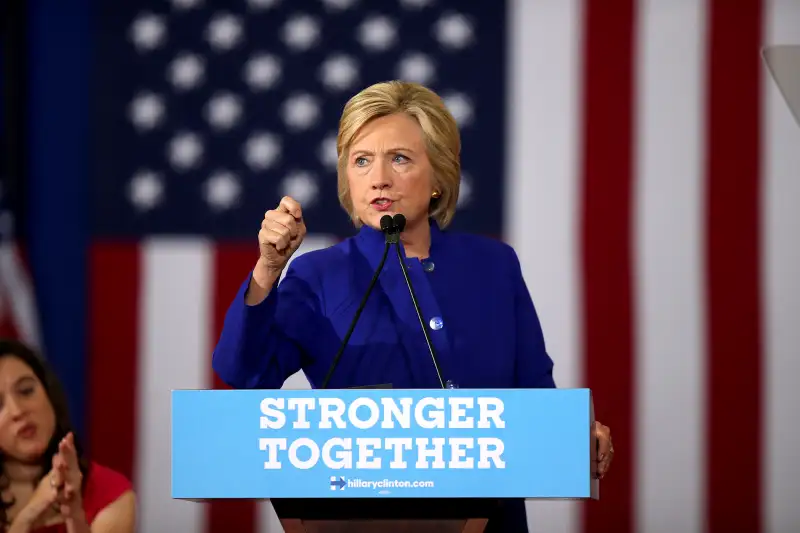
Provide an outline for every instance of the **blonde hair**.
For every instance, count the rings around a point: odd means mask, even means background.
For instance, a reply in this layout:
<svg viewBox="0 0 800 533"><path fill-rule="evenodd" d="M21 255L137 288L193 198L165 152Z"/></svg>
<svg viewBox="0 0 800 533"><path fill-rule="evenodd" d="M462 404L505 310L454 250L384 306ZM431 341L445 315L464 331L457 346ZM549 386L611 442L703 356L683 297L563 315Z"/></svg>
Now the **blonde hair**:
<svg viewBox="0 0 800 533"><path fill-rule="evenodd" d="M364 89L349 100L345 106L340 121L337 139L338 171L338 194L340 203L358 228L361 224L354 211L346 172L350 146L359 132L370 120L398 113L404 113L416 120L421 126L429 160L433 170L433 187L441 195L437 198L432 198L429 214L442 229L451 222L456 210L460 184L460 135L456 121L439 96L431 90L417 83L398 81L389 81L375 84Z"/></svg>

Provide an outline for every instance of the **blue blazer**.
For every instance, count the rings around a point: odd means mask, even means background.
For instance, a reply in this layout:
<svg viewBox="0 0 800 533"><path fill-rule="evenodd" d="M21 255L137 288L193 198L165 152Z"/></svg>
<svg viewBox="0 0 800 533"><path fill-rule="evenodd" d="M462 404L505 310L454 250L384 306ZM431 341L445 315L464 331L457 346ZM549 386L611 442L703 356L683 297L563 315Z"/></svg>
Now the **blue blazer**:
<svg viewBox="0 0 800 533"><path fill-rule="evenodd" d="M555 388L552 373L553 363L546 351L541 326L514 250L506 244L490 238L442 231L432 222L430 257L424 261L403 256L445 380L450 380L462 388ZM245 279L227 312L221 336L213 355L213 368L223 381L236 388L280 388L287 378L302 368L312 387L320 387L381 258L385 241L382 233L365 226L355 236L329 248L305 253L292 260L282 281L260 305L246 306L244 297L251 278ZM330 382L329 389L392 383L393 388L436 388L440 385L395 252L393 248Z"/></svg>
<svg viewBox="0 0 800 533"><path fill-rule="evenodd" d="M553 363L546 351L541 327L515 252L509 245L489 238L442 231L432 221L430 257L422 261L403 256L441 368L443 380L450 380L462 388L554 388ZM383 233L364 226L357 235L331 247L303 254L291 261L284 278L260 305L246 306L244 297L251 278L244 280L227 313L221 336L213 355L213 367L222 380L235 388L280 388L287 378L302 368L312 387L320 387L382 256L385 241ZM390 250L384 267L328 387L341 388L391 383L394 388L440 388L439 382L394 249ZM508 500L502 515L491 520L486 532L527 533L524 500Z"/></svg>

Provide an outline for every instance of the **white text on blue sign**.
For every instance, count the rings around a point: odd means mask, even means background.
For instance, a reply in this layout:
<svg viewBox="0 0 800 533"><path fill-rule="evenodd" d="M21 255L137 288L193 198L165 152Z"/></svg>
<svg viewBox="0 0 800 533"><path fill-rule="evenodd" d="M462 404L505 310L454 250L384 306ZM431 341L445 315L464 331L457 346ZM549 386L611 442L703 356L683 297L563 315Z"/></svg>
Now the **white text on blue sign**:
<svg viewBox="0 0 800 533"><path fill-rule="evenodd" d="M302 436L291 439L284 437L263 437L259 439L259 449L267 453L264 469L281 469L285 458L296 469L311 469L321 461L329 469L382 469L385 461L390 469L407 469L411 460L415 469L477 469L505 468L503 440L495 436L481 436L481 430L505 428L503 400L495 397L444 397L428 396L415 401L411 398L382 398L378 401L368 397L360 397L348 403L339 398L268 398L261 400L260 429L265 430L282 430L290 422L292 430L328 430L350 434L356 431L355 436L333 436L321 442L317 439ZM465 436L454 436L451 430L447 436L419 436L421 432L458 429ZM391 430L392 437L369 435L373 430ZM402 436L403 432L413 431L414 435Z"/></svg>

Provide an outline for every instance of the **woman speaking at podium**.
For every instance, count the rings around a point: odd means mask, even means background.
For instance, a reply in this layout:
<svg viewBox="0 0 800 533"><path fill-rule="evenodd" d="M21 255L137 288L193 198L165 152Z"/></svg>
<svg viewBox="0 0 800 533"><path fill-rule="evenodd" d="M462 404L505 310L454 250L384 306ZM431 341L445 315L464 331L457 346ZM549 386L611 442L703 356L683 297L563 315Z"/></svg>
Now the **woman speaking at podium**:
<svg viewBox="0 0 800 533"><path fill-rule="evenodd" d="M276 208L265 213L258 236L261 255L228 309L222 333L213 356L213 367L222 380L236 388L280 388L286 379L301 368L314 388L342 388L388 384L395 388L553 388L553 362L546 351L542 330L516 255L511 246L491 238L445 231L455 213L460 181L460 137L457 124L438 95L419 84L394 81L372 85L351 98L342 112L337 140L339 201L359 233L330 248L305 253L293 260L279 285L284 268L307 234L301 204L285 196ZM527 530L524 504L521 500L508 507L501 524L491 520L489 530L509 533ZM597 424L600 447L600 475L606 472L613 454L607 427ZM399 234L400 256L386 244Z"/></svg>

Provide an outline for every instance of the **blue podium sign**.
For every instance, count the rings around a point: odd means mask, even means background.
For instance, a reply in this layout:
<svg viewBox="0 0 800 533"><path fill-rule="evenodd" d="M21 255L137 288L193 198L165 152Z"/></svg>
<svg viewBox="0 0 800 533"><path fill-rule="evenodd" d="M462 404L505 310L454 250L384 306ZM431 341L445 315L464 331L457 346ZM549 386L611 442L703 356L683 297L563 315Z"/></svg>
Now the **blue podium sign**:
<svg viewBox="0 0 800 533"><path fill-rule="evenodd" d="M593 440L592 436L593 414L591 392L587 389L460 389L440 390L350 389L338 390L172 390L172 498L181 499L245 498L414 497L448 498L463 497L496 498L596 498L597 482L592 479Z"/></svg>

